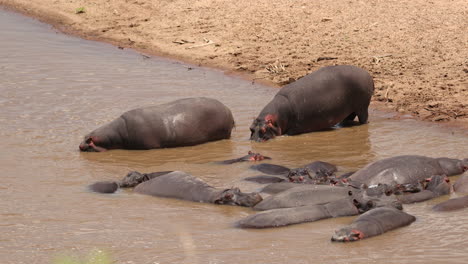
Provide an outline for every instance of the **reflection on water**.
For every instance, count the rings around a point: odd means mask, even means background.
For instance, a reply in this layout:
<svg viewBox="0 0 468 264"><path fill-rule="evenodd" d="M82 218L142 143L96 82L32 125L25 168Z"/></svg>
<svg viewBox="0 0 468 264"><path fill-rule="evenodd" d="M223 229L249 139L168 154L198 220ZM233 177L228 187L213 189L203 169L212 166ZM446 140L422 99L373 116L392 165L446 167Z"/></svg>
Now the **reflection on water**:
<svg viewBox="0 0 468 264"><path fill-rule="evenodd" d="M208 205L140 195L124 190L112 195L101 195L88 192L84 186L97 180L120 179L131 169L146 172L168 170L183 170L200 177L214 186L225 187L236 185L247 191L258 189L260 184L242 182L243 178L259 174L248 169L250 164L219 165L212 162L243 156L250 150L272 157L274 163L290 167L299 167L318 159L336 164L342 172L355 170L374 160L402 154L415 154L464 158L468 144L467 136L454 131L441 130L413 120L397 121L388 119L381 113L372 110L370 125L343 128L291 137L280 137L264 144L249 141L249 126L253 118L276 93L276 89L252 84L217 72L191 66L193 70L178 62L157 58L146 59L136 52L118 49L109 45L82 40L56 33L47 26L8 12L0 11L0 109L0 119L2 184L0 192L0 258L2 263L46 263L59 253L70 252L82 255L94 248L108 250L119 263L286 263L343 263L379 262L392 263L424 263L428 262L462 263L468 255L466 251L468 230L463 227L468 218L468 210L447 214L434 213L429 210L434 201L408 206L404 209L419 219L409 227L354 244L332 244L329 240L334 230L350 222L354 218L341 218L270 230L241 230L233 227L233 222L253 212L246 208ZM190 147L144 151L115 150L103 153L79 153L78 145L85 134L131 109L191 96L206 96L216 98L231 108L237 124L231 139Z"/></svg>

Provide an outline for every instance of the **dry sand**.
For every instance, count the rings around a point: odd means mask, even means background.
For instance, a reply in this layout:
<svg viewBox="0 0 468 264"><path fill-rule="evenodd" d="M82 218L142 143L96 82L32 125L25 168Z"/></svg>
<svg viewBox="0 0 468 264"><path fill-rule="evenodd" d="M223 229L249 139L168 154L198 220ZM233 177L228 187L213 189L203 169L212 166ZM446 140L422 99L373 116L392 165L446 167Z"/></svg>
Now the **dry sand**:
<svg viewBox="0 0 468 264"><path fill-rule="evenodd" d="M318 0L258 0L254 1L202 0L195 1L167 0L0 0L0 4L52 24L63 31L81 36L85 38L110 42L120 47L133 48L147 53L166 56L204 66L220 68L229 73L237 73L248 79L280 86L299 78L323 66L339 64L350 64L359 66L371 72L376 82L376 88L372 106L411 115L422 120L442 122L468 128L468 2L464 0L361 0L334 1ZM84 13L75 12L83 6Z"/></svg>

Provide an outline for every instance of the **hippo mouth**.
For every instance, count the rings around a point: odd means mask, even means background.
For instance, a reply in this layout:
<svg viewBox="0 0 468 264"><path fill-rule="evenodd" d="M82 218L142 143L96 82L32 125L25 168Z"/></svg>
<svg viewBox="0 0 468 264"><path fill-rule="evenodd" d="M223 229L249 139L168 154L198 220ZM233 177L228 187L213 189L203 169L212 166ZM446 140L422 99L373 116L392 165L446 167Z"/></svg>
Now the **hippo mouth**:
<svg viewBox="0 0 468 264"><path fill-rule="evenodd" d="M79 146L80 151L87 152L103 152L108 150L104 148L96 145L91 137L89 137L85 139Z"/></svg>
<svg viewBox="0 0 468 264"><path fill-rule="evenodd" d="M331 241L338 242L348 242L357 241L362 239L365 237L364 233L359 230L355 229L351 230L343 229L338 231L332 236Z"/></svg>

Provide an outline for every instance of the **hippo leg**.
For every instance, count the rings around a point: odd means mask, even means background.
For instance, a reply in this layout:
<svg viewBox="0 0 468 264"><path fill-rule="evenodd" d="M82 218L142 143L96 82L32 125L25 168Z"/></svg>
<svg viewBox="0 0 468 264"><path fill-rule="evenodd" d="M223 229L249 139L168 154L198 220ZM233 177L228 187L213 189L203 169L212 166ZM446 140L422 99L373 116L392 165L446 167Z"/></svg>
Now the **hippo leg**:
<svg viewBox="0 0 468 264"><path fill-rule="evenodd" d="M415 221L415 217L397 209L386 207L381 207L369 211L361 215L356 219L354 220L352 224L339 230L337 230L331 239L332 241L345 242L356 241L361 239L379 235L391 230L408 225Z"/></svg>
<svg viewBox="0 0 468 264"><path fill-rule="evenodd" d="M448 200L443 202L436 205L432 208L435 211L452 211L460 209L467 208L468 206L468 194L467 196L451 199Z"/></svg>
<svg viewBox="0 0 468 264"><path fill-rule="evenodd" d="M368 121L368 110L367 108L363 110L357 113L357 114L359 121L360 124L366 124Z"/></svg>
<svg viewBox="0 0 468 264"><path fill-rule="evenodd" d="M358 123L353 120L356 118L357 114L353 112L349 115L342 121L338 124L338 126L345 127L353 126L357 124Z"/></svg>
<svg viewBox="0 0 468 264"><path fill-rule="evenodd" d="M290 208L273 209L261 212L247 217L241 220L237 224L238 227L247 228L262 228L277 227L308 222L317 221L323 219L336 217L357 215L359 212L352 199L347 198L320 205L313 205Z"/></svg>

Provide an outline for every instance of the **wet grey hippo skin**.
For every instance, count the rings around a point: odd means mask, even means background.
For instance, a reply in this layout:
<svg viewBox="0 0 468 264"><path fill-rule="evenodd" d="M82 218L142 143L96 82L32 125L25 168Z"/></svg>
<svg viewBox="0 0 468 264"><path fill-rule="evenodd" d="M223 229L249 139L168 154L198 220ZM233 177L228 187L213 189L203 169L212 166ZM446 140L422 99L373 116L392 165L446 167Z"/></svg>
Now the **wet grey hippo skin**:
<svg viewBox="0 0 468 264"><path fill-rule="evenodd" d="M141 173L133 171L125 176L120 182L100 182L90 185L90 189L97 192L110 193L106 191L111 189L116 185L123 188L135 187L134 191L143 194L161 197L175 198L185 200L197 202L232 205L251 207L261 201L262 197L257 193L243 193L238 188L224 189L215 188L198 178L184 172L178 171L169 171L149 173Z"/></svg>
<svg viewBox="0 0 468 264"><path fill-rule="evenodd" d="M432 208L435 211L442 211L440 212L447 211L452 211L461 209L466 208L468 208L468 195L462 197L450 199L436 205Z"/></svg>
<svg viewBox="0 0 468 264"><path fill-rule="evenodd" d="M326 162L320 161L315 161L300 168L292 169L283 166L265 163L251 166L251 168L267 174L276 175L281 176L276 179L273 176L271 182L278 182L286 180L290 182L302 183L319 184L330 183L330 178L334 178L335 172L337 171L337 167L334 165ZM256 178L252 177L246 180L252 181L256 181ZM264 180L264 178L259 178L260 181ZM267 183L264 181L260 183Z"/></svg>
<svg viewBox="0 0 468 264"><path fill-rule="evenodd" d="M111 149L149 149L175 147L194 145L217 140L226 139L230 137L234 122L231 111L224 105L220 102L214 99L200 97L198 98L190 98L177 100L169 103L149 107L134 109L123 114L118 118L113 121L98 128L85 136L83 141L79 147L81 151L105 151Z"/></svg>
<svg viewBox="0 0 468 264"><path fill-rule="evenodd" d="M257 193L242 193L238 188L226 189L221 189L213 187L198 178L181 171L176 171L153 178L140 184L135 187L134 191L143 194L155 196L181 199L190 201L199 202L219 204L236 205L249 207L253 206L262 200L262 197Z"/></svg>
<svg viewBox="0 0 468 264"><path fill-rule="evenodd" d="M413 216L397 209L388 207L381 207L369 211L356 218L351 225L337 230L331 239L332 241L345 242L355 241L374 236L380 235L388 231L401 227L407 226L417 219Z"/></svg>
<svg viewBox="0 0 468 264"><path fill-rule="evenodd" d="M251 125L251 140L260 141L266 141L280 135L293 135L326 129L331 127L343 121L352 121L357 115L361 124L367 123L368 117L368 108L374 89L374 81L367 71L354 66L341 65L325 67L303 77L298 80L283 87L263 109Z"/></svg>
<svg viewBox="0 0 468 264"><path fill-rule="evenodd" d="M122 180L117 182L111 181L105 181L97 182L88 186L91 191L99 193L113 193L117 191L119 187L122 188L129 188L134 187L143 182L165 174L171 173L173 171L166 171L147 173L140 173L136 171L132 171L127 174Z"/></svg>
<svg viewBox="0 0 468 264"><path fill-rule="evenodd" d="M271 160L271 158L263 155L259 153L255 153L251 151L249 151L247 155L244 156L239 158L221 161L215 163L222 164L231 164L239 162L250 161L254 161Z"/></svg>
<svg viewBox="0 0 468 264"><path fill-rule="evenodd" d="M447 176L443 175L437 175L432 177L426 182L421 191L414 193L409 193L397 195L397 199L403 204L407 204L425 201L431 199L444 195L446 195L450 193L451 186L448 182Z"/></svg>
<svg viewBox="0 0 468 264"><path fill-rule="evenodd" d="M243 228L260 228L277 227L315 221L328 218L357 215L377 207L386 206L394 207L398 209L402 209L401 205L393 195L387 195L381 191L384 189L368 191L369 190L360 191L362 190L351 191L350 188L319 185L302 185L275 195L277 199L269 200L271 197L266 198L267 204L258 203L258 206L266 210L247 217L238 221L236 225ZM295 195L283 195L293 191ZM255 207L253 209L260 209Z"/></svg>
<svg viewBox="0 0 468 264"><path fill-rule="evenodd" d="M455 192L460 193L468 193L468 174L464 175L463 175L453 184L453 188Z"/></svg>
<svg viewBox="0 0 468 264"><path fill-rule="evenodd" d="M298 207L274 209L260 212L242 219L236 223L236 226L244 228L262 228L277 227L302 223L307 222L317 221L322 219L345 216L350 216L359 214L359 210L357 206L350 197L323 204L311 205Z"/></svg>
<svg viewBox="0 0 468 264"><path fill-rule="evenodd" d="M360 190L349 187L343 187L324 185L299 185L296 187L289 188L289 186L283 185L288 189L267 197L262 201L253 207L254 210L262 211L280 208L287 208L314 205L324 204L346 198L351 198L356 200L362 204L364 200L373 204L373 207L390 206L401 208L401 204L394 195L391 195L382 191L371 193L374 189L369 188L369 190Z"/></svg>
<svg viewBox="0 0 468 264"><path fill-rule="evenodd" d="M363 184L370 186L379 184L386 184L390 186L398 184L405 184L418 183L435 175L444 175L451 176L463 173L464 171L468 170L468 160L462 160L446 158L432 158L423 156L411 155L402 155L380 160L369 164L351 175L346 180L356 185Z"/></svg>

